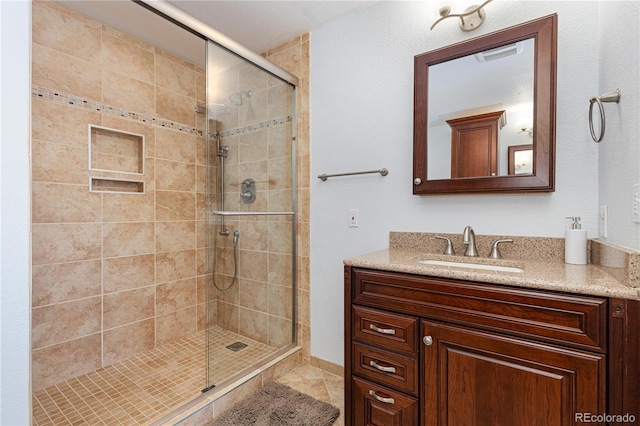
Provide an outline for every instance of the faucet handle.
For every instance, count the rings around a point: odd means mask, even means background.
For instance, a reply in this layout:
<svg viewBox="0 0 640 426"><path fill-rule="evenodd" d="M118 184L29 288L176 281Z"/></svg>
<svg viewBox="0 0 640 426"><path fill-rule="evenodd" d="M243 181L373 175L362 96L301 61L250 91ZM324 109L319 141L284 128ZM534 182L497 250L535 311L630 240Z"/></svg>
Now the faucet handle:
<svg viewBox="0 0 640 426"><path fill-rule="evenodd" d="M435 236L436 239L440 239L445 240L447 241L447 245L445 250L443 253L443 254L448 255L455 255L455 254L451 240L449 238L441 236Z"/></svg>
<svg viewBox="0 0 640 426"><path fill-rule="evenodd" d="M500 243L509 242L513 243L513 239L502 239L494 242L492 246L491 252L489 256L489 258L498 259L502 259L502 256L499 250L499 245Z"/></svg>

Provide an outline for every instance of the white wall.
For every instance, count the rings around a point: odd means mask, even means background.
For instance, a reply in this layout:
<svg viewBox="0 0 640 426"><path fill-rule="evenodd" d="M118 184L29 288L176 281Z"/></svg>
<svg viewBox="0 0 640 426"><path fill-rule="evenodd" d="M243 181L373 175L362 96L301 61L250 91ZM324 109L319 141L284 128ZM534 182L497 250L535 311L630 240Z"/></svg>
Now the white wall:
<svg viewBox="0 0 640 426"><path fill-rule="evenodd" d="M29 230L30 216L29 159L30 39L31 21L31 3L26 1L12 2L0 1L0 209L0 425L26 425L30 423L30 389L29 370L30 350L29 346L30 282Z"/></svg>
<svg viewBox="0 0 640 426"><path fill-rule="evenodd" d="M501 234L561 237L568 225L565 216L580 215L591 239L597 237L598 179L598 146L591 141L588 128L588 99L600 91L603 84L598 77L604 68L611 71L611 85L618 85L616 73L633 63L637 81L638 49L626 49L627 60L611 55L609 65L601 66L598 57L598 2L551 1L499 1L487 5L487 19L481 28L469 34L461 31L454 19L441 22L431 33L428 29L437 16L427 2L382 2L329 23L311 34L311 266L311 355L343 365L343 290L342 259L386 248L390 231L444 232L461 233L465 225L472 225L477 234ZM546 194L510 195L412 196L413 55L557 12L559 22L557 79L556 192ZM319 181L317 174L381 168L390 169L387 178L375 175ZM630 118L633 127L624 127L625 144L634 147L637 162L638 122ZM348 209L360 209L360 228L347 228ZM615 23L619 31L632 26L637 36L638 19L624 17L625 23ZM629 205L615 200L609 203L610 212L622 210ZM638 106L637 87L628 97L631 105ZM632 229L628 223L621 226L623 234ZM614 143L615 129L605 142ZM629 171L622 171L625 180L637 179L628 177ZM609 164L601 174L617 166ZM638 249L640 245L636 242L631 247Z"/></svg>
<svg viewBox="0 0 640 426"><path fill-rule="evenodd" d="M640 93L640 68L638 52L640 52L640 1L626 1L624 2L601 2L599 10L600 21L599 77L597 95L620 88L622 94L619 104L605 103L606 130L604 139L599 145L599 205L608 206L609 215L608 226L608 240L627 247L636 249L640 249L640 224L631 222L631 199L632 185L640 183L640 145L638 141L640 133L640 101L638 97ZM599 121L599 115L595 113L594 120Z"/></svg>

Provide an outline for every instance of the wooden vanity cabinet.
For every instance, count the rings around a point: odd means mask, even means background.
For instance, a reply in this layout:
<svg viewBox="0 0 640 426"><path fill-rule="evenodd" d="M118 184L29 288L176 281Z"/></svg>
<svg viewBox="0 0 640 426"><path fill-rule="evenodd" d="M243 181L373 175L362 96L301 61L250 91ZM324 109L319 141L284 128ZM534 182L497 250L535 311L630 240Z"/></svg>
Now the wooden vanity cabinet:
<svg viewBox="0 0 640 426"><path fill-rule="evenodd" d="M345 266L345 424L354 426L421 425L577 425L575 414L638 413L638 381L624 376L639 373L638 360L639 348L635 322L640 316L637 302L568 294L364 269ZM621 318L615 319L609 310L615 310Z"/></svg>

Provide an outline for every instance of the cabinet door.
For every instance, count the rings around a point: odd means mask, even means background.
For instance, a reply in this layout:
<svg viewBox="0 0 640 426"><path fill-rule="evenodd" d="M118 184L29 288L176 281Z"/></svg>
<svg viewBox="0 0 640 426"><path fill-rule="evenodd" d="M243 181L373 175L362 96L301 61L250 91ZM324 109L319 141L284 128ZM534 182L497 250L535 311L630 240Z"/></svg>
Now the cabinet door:
<svg viewBox="0 0 640 426"><path fill-rule="evenodd" d="M436 322L422 321L421 326L423 339L421 357L423 366L421 383L423 399L421 409L422 425L470 425L487 426L574 425L580 413L601 414L606 413L605 396L605 356L552 346Z"/></svg>

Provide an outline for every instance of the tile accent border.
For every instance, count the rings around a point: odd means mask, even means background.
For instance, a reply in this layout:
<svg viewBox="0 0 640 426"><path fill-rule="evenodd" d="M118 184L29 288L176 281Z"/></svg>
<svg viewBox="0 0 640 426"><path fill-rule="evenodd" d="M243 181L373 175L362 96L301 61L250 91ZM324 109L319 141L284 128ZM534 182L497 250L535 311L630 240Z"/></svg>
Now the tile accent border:
<svg viewBox="0 0 640 426"><path fill-rule="evenodd" d="M261 122L223 131L220 134L222 138L228 137L241 134L245 134L266 129L278 127L292 121L292 116L285 116L271 119Z"/></svg>
<svg viewBox="0 0 640 426"><path fill-rule="evenodd" d="M204 131L174 121L135 112L105 104L101 102L74 95L62 93L55 90L41 87L33 85L31 93L33 97L51 101L57 104L73 106L81 109L94 111L106 115L123 118L138 122L145 123L158 127L167 128L189 134L194 134L200 136L205 136ZM293 121L291 116L283 116L248 125L227 130L221 133L221 137L228 137L240 134L245 134L266 129L278 127ZM205 107L199 104L198 109Z"/></svg>
<svg viewBox="0 0 640 426"><path fill-rule="evenodd" d="M153 126L168 128L186 133L204 136L203 131L198 129L168 120L134 112L104 104L104 103L82 97L61 93L55 90L34 86L32 88L32 96L59 104L74 106L81 109L90 110L106 115L125 118L131 120L149 124Z"/></svg>

